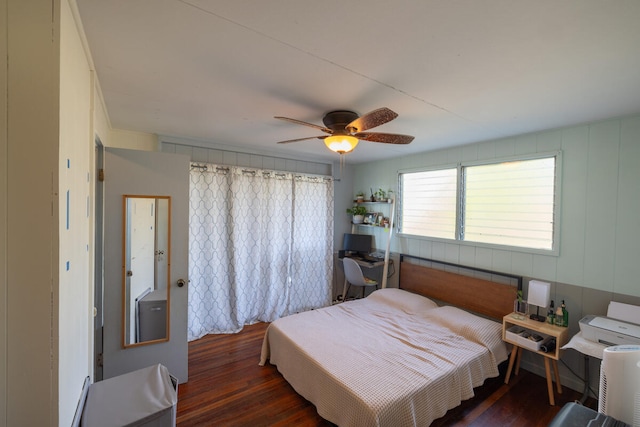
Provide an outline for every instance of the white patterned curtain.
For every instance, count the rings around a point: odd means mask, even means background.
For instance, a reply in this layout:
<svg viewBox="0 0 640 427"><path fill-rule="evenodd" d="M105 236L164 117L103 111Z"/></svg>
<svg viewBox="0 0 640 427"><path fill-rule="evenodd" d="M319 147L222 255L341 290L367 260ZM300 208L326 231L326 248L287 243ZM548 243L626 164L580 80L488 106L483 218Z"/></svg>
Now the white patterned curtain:
<svg viewBox="0 0 640 427"><path fill-rule="evenodd" d="M190 178L189 301L188 326L188 339L193 340L210 333L226 333L240 331L244 325L264 321L271 321L288 314L329 305L331 298L331 268L333 232L333 183L329 179L254 169L208 165L192 165Z"/></svg>

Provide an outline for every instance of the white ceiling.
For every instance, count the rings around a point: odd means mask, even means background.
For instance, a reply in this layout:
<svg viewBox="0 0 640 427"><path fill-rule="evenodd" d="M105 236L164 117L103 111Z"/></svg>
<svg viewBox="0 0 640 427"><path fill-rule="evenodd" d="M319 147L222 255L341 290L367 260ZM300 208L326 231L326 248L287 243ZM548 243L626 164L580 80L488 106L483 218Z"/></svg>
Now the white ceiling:
<svg viewBox="0 0 640 427"><path fill-rule="evenodd" d="M346 162L357 163L630 114L640 113L640 1L636 0L454 0L107 0L77 0L77 2L113 128L186 138L222 147L289 157L336 160L337 155L330 152L318 138L285 145L276 141L322 134L311 128L277 120L272 116L285 116L321 125L324 113L337 109L349 109L361 114L383 106L398 112L399 118L371 131L411 134L416 140L404 147L362 141Z"/></svg>

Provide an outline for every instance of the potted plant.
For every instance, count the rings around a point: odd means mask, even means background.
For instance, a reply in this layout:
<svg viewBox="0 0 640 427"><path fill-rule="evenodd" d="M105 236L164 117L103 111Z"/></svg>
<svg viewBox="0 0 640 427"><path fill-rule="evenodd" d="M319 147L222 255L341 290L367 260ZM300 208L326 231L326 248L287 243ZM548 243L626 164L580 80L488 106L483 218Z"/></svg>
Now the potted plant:
<svg viewBox="0 0 640 427"><path fill-rule="evenodd" d="M362 203L364 200L364 193L362 192L358 192L356 195L356 200L358 203Z"/></svg>
<svg viewBox="0 0 640 427"><path fill-rule="evenodd" d="M523 300L523 293L521 289L516 292L516 298L514 302L514 306L515 318L523 319L526 318L527 312L527 302Z"/></svg>
<svg viewBox="0 0 640 427"><path fill-rule="evenodd" d="M354 206L350 208L345 209L347 213L352 215L352 222L355 224L359 224L363 223L364 219L364 215L366 214L367 210L364 206Z"/></svg>
<svg viewBox="0 0 640 427"><path fill-rule="evenodd" d="M376 200L382 202L386 202L387 200L387 192L382 189L380 187L376 193Z"/></svg>

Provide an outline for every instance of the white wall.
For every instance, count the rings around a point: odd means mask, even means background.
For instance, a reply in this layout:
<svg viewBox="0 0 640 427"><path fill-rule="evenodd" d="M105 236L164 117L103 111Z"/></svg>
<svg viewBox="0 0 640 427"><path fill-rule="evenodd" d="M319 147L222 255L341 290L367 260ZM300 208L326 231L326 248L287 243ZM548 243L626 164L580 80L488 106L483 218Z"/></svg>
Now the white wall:
<svg viewBox="0 0 640 427"><path fill-rule="evenodd" d="M490 141L480 142L466 146L356 166L353 190L382 186L397 187L397 170L417 167L445 165L462 161L495 159L520 154L563 150L562 196L560 226L560 251L558 256L533 254L524 252L493 249L471 244L412 238L395 238L392 250L425 257L527 276L621 294L640 296L638 250L640 239L640 141L640 115Z"/></svg>
<svg viewBox="0 0 640 427"><path fill-rule="evenodd" d="M146 151L160 151L158 138L157 135L148 133L138 132L116 129L112 129L110 133L110 139L109 143L104 145L114 148L122 148Z"/></svg>
<svg viewBox="0 0 640 427"><path fill-rule="evenodd" d="M70 425L72 421L84 379L93 373L93 330L92 326L93 288L93 218L91 194L93 183L93 135L91 127L92 101L92 79L90 67L69 2L61 1L60 68L60 132L59 155L59 251L58 332L58 393L59 425Z"/></svg>
<svg viewBox="0 0 640 427"><path fill-rule="evenodd" d="M58 231L58 200L57 196L58 162L59 26L59 8L56 3L18 0L3 0L0 8L8 12L2 27L7 35L6 44L8 57L2 56L2 68L7 68L6 85L8 91L1 101L7 104L6 149L6 169L1 169L6 178L6 187L2 196L6 204L6 222L2 222L6 237L6 275L3 291L6 298L6 306L1 324L6 325L6 345L3 356L6 364L6 373L1 380L7 386L3 405L2 422L8 425L58 425L57 401L58 359L57 349ZM32 406L37 401L37 410Z"/></svg>
<svg viewBox="0 0 640 427"><path fill-rule="evenodd" d="M7 52L8 46L7 31L0 31L0 165L0 426L5 426L7 422L7 338L8 324L7 320L8 276L7 264L8 214L8 164L7 89L8 84L7 71ZM7 11L7 0L0 0L0 28L7 28L8 24Z"/></svg>
<svg viewBox="0 0 640 427"><path fill-rule="evenodd" d="M289 157L280 157L257 151L244 151L228 147L216 145L200 141L160 136L161 151L188 155L192 162L210 163L224 165L242 166L272 170L286 171L322 175L331 175L335 166L325 162L319 162L308 159Z"/></svg>
<svg viewBox="0 0 640 427"><path fill-rule="evenodd" d="M100 90L99 81L95 72L92 67L91 75L92 77L92 87L94 88L92 104L92 120L93 118L92 126L94 133L100 140L104 146L109 146L111 139L111 126L102 94Z"/></svg>
<svg viewBox="0 0 640 427"><path fill-rule="evenodd" d="M95 91L88 53L84 50L82 33L74 19L74 1L0 0L0 21L6 30L0 33L0 130L0 272L0 425L69 425L76 407L84 378L92 372L92 302L93 212L92 208L93 118ZM109 119L101 111L94 120L104 128ZM67 191L69 195L69 208L67 212Z"/></svg>

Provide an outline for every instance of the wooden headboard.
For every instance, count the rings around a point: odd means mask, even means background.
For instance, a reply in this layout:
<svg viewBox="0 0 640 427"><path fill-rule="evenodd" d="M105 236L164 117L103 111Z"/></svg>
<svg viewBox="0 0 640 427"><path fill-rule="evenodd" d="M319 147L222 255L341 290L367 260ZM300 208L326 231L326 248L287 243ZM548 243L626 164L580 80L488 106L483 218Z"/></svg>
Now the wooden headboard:
<svg viewBox="0 0 640 427"><path fill-rule="evenodd" d="M522 290L522 276L519 276L482 269L401 254L400 263L399 288L416 293L445 304L451 305L495 319L501 320L503 316L512 312L517 290ZM491 278L500 277L503 283L453 272L455 269Z"/></svg>

